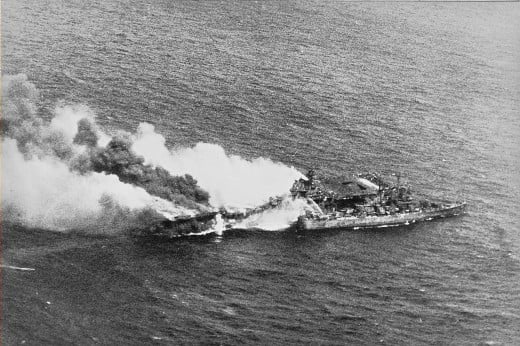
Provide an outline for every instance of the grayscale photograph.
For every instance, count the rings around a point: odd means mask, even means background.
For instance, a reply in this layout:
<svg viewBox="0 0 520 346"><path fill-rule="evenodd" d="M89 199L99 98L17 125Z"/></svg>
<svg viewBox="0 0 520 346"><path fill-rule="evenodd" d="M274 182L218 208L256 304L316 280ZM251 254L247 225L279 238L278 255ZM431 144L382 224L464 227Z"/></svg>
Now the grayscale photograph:
<svg viewBox="0 0 520 346"><path fill-rule="evenodd" d="M520 1L184 0L2 0L1 5L1 304L0 345L520 345L520 116Z"/></svg>

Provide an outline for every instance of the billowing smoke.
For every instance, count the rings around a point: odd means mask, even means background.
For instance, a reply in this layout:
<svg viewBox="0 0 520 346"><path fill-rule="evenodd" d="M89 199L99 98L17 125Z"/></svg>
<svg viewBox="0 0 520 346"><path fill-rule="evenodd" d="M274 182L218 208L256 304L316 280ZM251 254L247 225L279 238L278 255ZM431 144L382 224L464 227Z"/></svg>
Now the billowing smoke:
<svg viewBox="0 0 520 346"><path fill-rule="evenodd" d="M37 108L39 94L34 85L28 81L26 75L6 76L3 83L3 176L2 193L4 220L29 226L59 230L82 229L95 229L100 232L107 227L134 225L144 215L164 216L191 215L199 211L209 209L207 205L208 196L192 177L173 177L165 169L143 165L144 159L131 151L131 142L119 137L111 139L96 127L93 113L85 106L61 106L56 108L54 117L49 123L44 120Z"/></svg>
<svg viewBox="0 0 520 346"><path fill-rule="evenodd" d="M277 231L286 229L294 223L300 215L304 214L308 210L313 211L315 206L309 205L305 199L298 199L286 198L276 207L272 209L268 209L258 214L254 214L234 225L233 228L244 229L259 229L269 231Z"/></svg>
<svg viewBox="0 0 520 346"><path fill-rule="evenodd" d="M20 152L14 139L7 138L3 142L3 208L5 220L19 223L31 227L38 227L56 230L87 229L98 232L107 232L107 228L112 228L120 222L123 228L137 221L138 211L155 206L171 211L176 209L171 205L151 196L143 189L127 184L121 183L116 176L97 173L81 175L72 172L64 162L52 156L47 156L40 158L34 156L28 159ZM179 207L176 211L180 214L185 213L184 209Z"/></svg>
<svg viewBox="0 0 520 346"><path fill-rule="evenodd" d="M218 207L244 208L257 206L268 201L269 197L287 193L293 181L302 176L296 169L261 158L250 161L237 156L227 155L220 146L201 143L192 148L169 150L165 144L165 138L155 132L151 124L141 123L136 134L120 133L112 137L103 132L96 123L94 114L88 107L79 105L58 105L53 112L53 118L48 122L38 108L39 93L25 75L3 77L3 206L4 220L34 227L68 230L73 229L91 229L104 232L119 225L122 229L150 218L192 215Z"/></svg>
<svg viewBox="0 0 520 346"><path fill-rule="evenodd" d="M43 120L37 116L37 111L36 104L39 98L39 94L34 85L28 82L26 75L19 75L17 76L4 78L3 83L3 105L2 120L3 132L5 136L16 140L20 150L23 154L40 156L48 154L55 156L61 159L66 159L72 157L72 150L67 144L66 138L64 134L49 126L45 126Z"/></svg>
<svg viewBox="0 0 520 346"><path fill-rule="evenodd" d="M73 140L73 144L84 145L90 148L96 148L98 141L98 135L91 121L87 118L81 118L78 123L78 131L76 135Z"/></svg>
<svg viewBox="0 0 520 346"><path fill-rule="evenodd" d="M259 158L249 161L237 156L227 155L222 147L214 144L200 143L192 148L184 148L171 151L165 146L165 138L154 131L154 126L142 122L138 127L137 138L133 144L134 151L144 157L147 163L164 167L173 175L184 174L189 174L195 177L202 188L209 192L211 205L218 207L238 208L253 207L265 203L271 197L287 193L295 179L302 178L302 174L295 169L263 158Z"/></svg>
<svg viewBox="0 0 520 346"><path fill-rule="evenodd" d="M135 154L131 149L132 143L128 137L115 137L110 141L106 147L91 152L91 167L94 172L104 172L118 176L122 182L129 183L143 188L151 194L192 208L197 209L199 203L207 204L209 197L208 193L197 186L197 181L189 175L179 176L173 176L162 167L154 167L144 164L144 158Z"/></svg>

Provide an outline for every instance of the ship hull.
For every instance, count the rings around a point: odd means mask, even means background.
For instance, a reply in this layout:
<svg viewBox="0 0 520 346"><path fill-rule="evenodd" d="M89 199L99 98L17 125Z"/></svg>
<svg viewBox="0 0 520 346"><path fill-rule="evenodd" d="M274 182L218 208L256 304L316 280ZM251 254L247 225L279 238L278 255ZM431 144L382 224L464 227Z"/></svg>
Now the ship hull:
<svg viewBox="0 0 520 346"><path fill-rule="evenodd" d="M204 235L213 233L212 229L215 224L215 218L218 212L206 212L193 216L182 216L172 220L164 218L152 223L150 226L143 229L139 229L135 234L142 237L150 237L171 239L195 235Z"/></svg>
<svg viewBox="0 0 520 346"><path fill-rule="evenodd" d="M375 228L394 227L406 225L417 222L429 221L435 219L456 216L464 212L466 203L458 203L438 208L425 210L414 212L394 214L395 215L372 216L360 217L356 216L335 218L330 215L324 215L324 217L310 218L303 216L298 219L296 226L297 230L316 230L339 229L362 229Z"/></svg>

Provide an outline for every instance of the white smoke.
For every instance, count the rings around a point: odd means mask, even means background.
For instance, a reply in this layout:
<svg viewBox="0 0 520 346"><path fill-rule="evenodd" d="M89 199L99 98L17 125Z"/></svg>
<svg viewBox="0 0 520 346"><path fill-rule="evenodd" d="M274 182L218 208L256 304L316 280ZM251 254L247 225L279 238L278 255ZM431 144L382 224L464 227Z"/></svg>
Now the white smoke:
<svg viewBox="0 0 520 346"><path fill-rule="evenodd" d="M49 128L55 131L62 133L66 139L68 144L72 144L75 137L78 131L78 122L83 119L88 119L93 124L95 124L96 117L93 111L88 107L84 105L63 105L55 107L54 113L55 115L49 124ZM102 146L106 146L110 140L112 138L98 128L96 128L96 134L99 136L98 145Z"/></svg>
<svg viewBox="0 0 520 346"><path fill-rule="evenodd" d="M248 229L252 228L270 231L277 231L286 229L295 223L299 216L304 214L306 210L312 210L312 207L308 205L305 199L295 199L295 200L288 198L283 201L280 205L275 208L266 210L258 214L254 214L238 223L233 226L233 228L242 229Z"/></svg>
<svg viewBox="0 0 520 346"><path fill-rule="evenodd" d="M253 207L263 204L271 197L286 194L295 180L304 176L294 168L263 158L258 158L251 161L234 155L227 155L222 147L214 144L198 143L194 148L186 148L170 151L165 144L165 137L155 132L153 125L141 123L138 128L137 135L132 148L135 152L144 157L147 163L161 166L168 170L172 175L189 174L194 177L202 188L209 192L211 205L218 207L238 208Z"/></svg>
<svg viewBox="0 0 520 346"><path fill-rule="evenodd" d="M105 145L111 139L96 126L94 113L87 107L82 105L59 105L54 111L54 118L49 122L45 121L38 110L37 103L40 97L36 88L28 79L26 75L21 74L13 76L3 76L2 100L3 104L2 120L3 124L2 157L2 212L4 221L18 223L26 226L57 230L65 230L78 229L101 232L107 231L112 232L131 225L135 226L142 221L142 225L146 225L146 217L171 217L194 213L163 199L151 195L143 189L133 185L122 183L117 176L85 171L81 174L70 168L72 164L79 165L83 156L87 153L87 147L73 143L78 129L78 122L84 118L92 124L92 130L96 132L98 145Z"/></svg>
<svg viewBox="0 0 520 346"><path fill-rule="evenodd" d="M4 220L17 222L27 226L57 230L104 228L125 227L139 219L141 214L152 209L158 214L170 218L180 215L192 215L198 211L184 207L154 196L136 185L122 183L116 175L92 172L89 166L88 156L92 149L74 140L78 130L78 121L85 119L91 124L90 130L94 132L94 147L102 148L112 139L95 124L95 115L88 107L81 105L60 105L54 109L54 118L49 122L44 120L38 112L38 91L25 75L4 77L3 102L3 129L2 204ZM286 194L294 181L303 176L296 169L262 158L248 160L232 155L227 155L222 147L213 144L201 143L191 148L171 150L166 147L164 137L156 133L152 125L143 123L139 126L131 149L145 158L146 163L163 167L173 176L190 174L198 181L198 185L209 193L211 206L238 208L255 207L268 201L269 197ZM282 228L303 211L297 202L289 202L280 209L248 220L268 229ZM208 206L201 205L201 211ZM115 157L122 160L127 157Z"/></svg>
<svg viewBox="0 0 520 346"><path fill-rule="evenodd" d="M101 218L106 218L107 207L104 203L112 203L129 212L156 205L164 206L167 202L151 196L143 189L127 184L121 183L116 176L99 173L92 173L85 175L81 175L71 172L66 164L52 157L25 159L22 153L18 150L16 141L8 138L3 141L3 192L2 197L4 207L15 213L17 221L27 226L58 230L81 229L90 228L100 222Z"/></svg>

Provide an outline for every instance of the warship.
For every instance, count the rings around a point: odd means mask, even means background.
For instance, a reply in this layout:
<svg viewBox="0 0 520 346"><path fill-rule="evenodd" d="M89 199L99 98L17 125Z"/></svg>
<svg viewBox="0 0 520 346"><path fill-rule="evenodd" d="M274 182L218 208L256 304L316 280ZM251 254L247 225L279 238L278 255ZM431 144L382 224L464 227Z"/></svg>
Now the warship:
<svg viewBox="0 0 520 346"><path fill-rule="evenodd" d="M314 171L310 170L305 177L295 181L289 192L289 198L306 200L308 206L290 228L298 231L311 230L380 228L407 225L417 222L460 215L465 211L466 203L458 202L432 201L414 196L410 188L400 183L400 176L397 174L397 183L393 184L374 173L359 174L353 179L342 183L340 187L334 190L326 190L324 186L316 177ZM182 215L174 216L167 213L158 212L151 224L138 232L138 236L150 236L170 239L195 235L215 234L220 235L224 230L239 227L242 221L253 215L282 206L285 196L271 197L266 203L253 208L235 209L222 208L209 210L192 215Z"/></svg>
<svg viewBox="0 0 520 346"><path fill-rule="evenodd" d="M413 195L410 188L400 183L400 175L398 174L396 184L390 182L375 173L359 174L352 180L342 182L343 192L327 191L316 177L312 169L307 174L307 179L302 178L295 181L291 189L292 198L305 198L313 207L300 216L296 222L295 227L298 230L354 229L379 228L408 225L417 222L460 215L465 211L466 203L462 202L430 201L429 199L419 198Z"/></svg>
<svg viewBox="0 0 520 346"><path fill-rule="evenodd" d="M195 214L176 215L160 210L152 210L148 211L154 216L147 215L151 221L144 227L140 225L135 229L133 234L140 237L151 237L156 238L171 239L190 236L198 236L212 234L221 235L224 230L234 228L242 221L255 214L259 214L267 210L280 206L284 199L284 196L270 197L267 203L254 207L244 208L224 208L201 211Z"/></svg>
<svg viewBox="0 0 520 346"><path fill-rule="evenodd" d="M160 214L156 215L156 219L151 222L150 224L143 228L136 229L134 235L141 237L147 237L171 239L176 238L196 235L197 236L215 233L219 233L218 224L220 220L218 211L208 211L193 215L181 215L173 217L168 215Z"/></svg>

